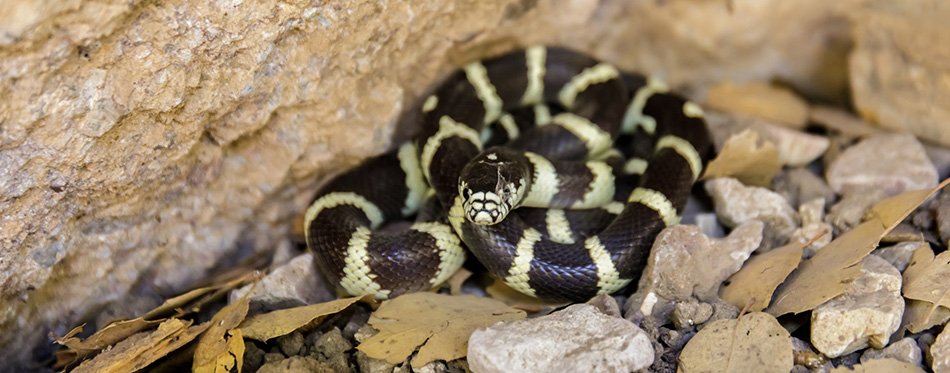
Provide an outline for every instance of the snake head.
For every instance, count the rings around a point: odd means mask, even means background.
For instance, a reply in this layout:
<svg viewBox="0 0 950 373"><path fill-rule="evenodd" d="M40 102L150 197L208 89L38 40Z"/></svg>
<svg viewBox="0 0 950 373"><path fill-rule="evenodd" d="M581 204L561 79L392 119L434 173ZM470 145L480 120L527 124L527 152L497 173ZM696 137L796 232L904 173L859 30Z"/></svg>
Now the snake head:
<svg viewBox="0 0 950 373"><path fill-rule="evenodd" d="M518 152L493 148L481 154L466 165L460 177L459 192L463 202L462 207L468 220L475 224L486 225L497 224L506 218L509 212L518 206L523 199L526 188L526 174L528 167L526 161Z"/></svg>

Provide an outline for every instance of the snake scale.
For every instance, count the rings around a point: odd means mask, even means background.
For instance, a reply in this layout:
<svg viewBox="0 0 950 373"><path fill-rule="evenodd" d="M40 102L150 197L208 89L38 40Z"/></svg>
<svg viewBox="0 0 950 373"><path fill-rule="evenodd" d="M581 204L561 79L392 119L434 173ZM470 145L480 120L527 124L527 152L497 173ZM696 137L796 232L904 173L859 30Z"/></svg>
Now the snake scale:
<svg viewBox="0 0 950 373"><path fill-rule="evenodd" d="M599 293L611 293L626 287L644 267L654 238L665 227L677 223L692 187L713 150L700 106L670 92L667 86L653 78L621 72L613 66L572 50L535 46L498 57L470 63L443 80L417 109L422 127L417 136L394 151L369 160L330 181L322 188L305 214L306 241L320 270L334 283L353 295L370 293L381 299L440 286L464 263L467 249L493 274L521 293L545 299L583 301ZM406 229L393 229L391 222L416 215L415 221Z"/></svg>

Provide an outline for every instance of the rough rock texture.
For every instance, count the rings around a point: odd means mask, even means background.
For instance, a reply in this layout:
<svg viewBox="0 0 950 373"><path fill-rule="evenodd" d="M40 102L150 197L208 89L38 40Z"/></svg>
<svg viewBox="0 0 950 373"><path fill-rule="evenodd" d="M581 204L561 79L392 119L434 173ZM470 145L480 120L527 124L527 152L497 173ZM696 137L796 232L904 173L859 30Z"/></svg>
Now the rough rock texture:
<svg viewBox="0 0 950 373"><path fill-rule="evenodd" d="M860 360L862 363L872 359L891 358L908 363L914 364L918 366L922 366L923 362L922 352L916 341L911 338L903 338L895 342L880 350L876 349L868 349L861 355Z"/></svg>
<svg viewBox="0 0 950 373"><path fill-rule="evenodd" d="M790 242L811 243L806 246L803 254L803 258L808 258L813 256L819 250L832 241L832 225L822 221L823 211L825 202L823 198L819 198L799 205L799 215L801 219L801 228L795 230L790 238Z"/></svg>
<svg viewBox="0 0 950 373"><path fill-rule="evenodd" d="M304 209L320 180L390 146L396 115L418 98L434 81L462 62L532 43L563 45L589 52L606 60L668 78L672 85L697 94L718 81L781 80L807 96L833 100L844 98L851 22L847 16L859 0L750 1L554 1L512 0L427 2L419 0L388 2L353 0L333 2L281 1L240 2L138 1L47 1L9 0L0 14L0 186L0 343L25 347L0 351L1 361L14 362L50 356L49 331L62 334L94 312L154 290L167 295L185 290L214 268L224 268L250 253L272 249L287 232L292 217Z"/></svg>
<svg viewBox="0 0 950 373"><path fill-rule="evenodd" d="M785 197L791 206L796 206L820 198L824 200L826 206L835 200L835 193L827 185L823 179L808 169L804 168L792 168L781 171L773 180L772 184L774 190Z"/></svg>
<svg viewBox="0 0 950 373"><path fill-rule="evenodd" d="M871 253L887 261L901 272L907 267L911 259L913 252L921 248L930 248L930 246L927 242L915 241L910 241L906 242L902 242L891 246L876 249Z"/></svg>
<svg viewBox="0 0 950 373"><path fill-rule="evenodd" d="M825 221L829 223L840 232L848 231L862 222L867 210L880 201L887 198L887 194L881 189L874 186L857 186L847 188L838 202L829 208Z"/></svg>
<svg viewBox="0 0 950 373"><path fill-rule="evenodd" d="M950 84L946 84L950 76L950 66L945 63L950 52L950 45L942 41L950 37L950 28L945 21L950 15L950 6L939 0L914 0L895 2L884 0L872 0L850 14L856 21L855 34L855 49L849 59L851 89L855 107L865 119L898 132L911 132L924 139L950 146Z"/></svg>
<svg viewBox="0 0 950 373"><path fill-rule="evenodd" d="M632 323L624 319L603 314L592 305L578 304L547 316L525 320L500 323L486 329L473 332L469 339L468 361L472 370L478 372L501 372L530 371L543 372L566 371L631 372L650 366L654 359L653 347L645 332Z"/></svg>
<svg viewBox="0 0 950 373"><path fill-rule="evenodd" d="M935 373L945 373L950 372L950 331L950 327L945 326L942 332L937 337L935 342L929 347L929 355L932 363L931 367Z"/></svg>
<svg viewBox="0 0 950 373"><path fill-rule="evenodd" d="M314 268L312 254L308 253L299 256L276 268L255 285L249 285L231 292L229 296L231 303L243 296L255 286L254 291L250 296L253 308L260 310L270 310L293 307L324 302L332 300L334 296L329 286L323 281L323 277Z"/></svg>
<svg viewBox="0 0 950 373"><path fill-rule="evenodd" d="M632 295L625 306L625 314L630 315L637 311L646 316L660 314L669 308L668 302L689 301L695 299L708 302L718 299L718 292L722 282L738 270L751 253L761 244L763 224L757 221L752 221L735 228L727 238L711 239L703 235L697 226L677 225L666 228L658 236L651 251L651 255L639 281L637 292Z"/></svg>
<svg viewBox="0 0 950 373"><path fill-rule="evenodd" d="M868 138L847 149L829 166L825 176L829 186L839 194L849 188L860 187L875 187L883 190L889 197L907 191L936 187L938 181L936 168L930 161L921 143L910 134L882 134Z"/></svg>
<svg viewBox="0 0 950 373"><path fill-rule="evenodd" d="M811 341L818 350L829 357L839 357L869 346L882 348L900 325L904 306L904 301L900 292L902 281L901 273L886 261L876 256L871 255L863 259L862 275L855 280L851 290L830 300L814 309L811 318Z"/></svg>
<svg viewBox="0 0 950 373"><path fill-rule="evenodd" d="M716 214L724 224L730 227L734 227L746 222L755 221L762 221L766 226L765 249L785 244L797 226L798 218L795 212L782 196L777 193L764 188L744 185L736 179L725 177L707 181L704 186L712 198L715 206Z"/></svg>

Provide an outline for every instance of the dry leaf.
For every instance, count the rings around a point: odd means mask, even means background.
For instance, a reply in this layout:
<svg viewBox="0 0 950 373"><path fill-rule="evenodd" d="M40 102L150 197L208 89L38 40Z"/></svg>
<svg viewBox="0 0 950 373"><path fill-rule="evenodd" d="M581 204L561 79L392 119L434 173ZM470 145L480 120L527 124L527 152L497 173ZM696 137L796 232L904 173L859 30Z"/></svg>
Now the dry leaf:
<svg viewBox="0 0 950 373"><path fill-rule="evenodd" d="M455 274L453 274L447 282L449 285L451 295L460 295L462 286L465 281L472 276L472 272L464 268L460 268Z"/></svg>
<svg viewBox="0 0 950 373"><path fill-rule="evenodd" d="M170 314L174 311L179 310L186 310L177 313L177 317L189 312L187 310L196 310L206 303L218 298L231 290L252 280L261 274L253 272L217 285L195 289L178 296L166 300L163 304L147 313L143 318L147 320L153 320L162 316Z"/></svg>
<svg viewBox="0 0 950 373"><path fill-rule="evenodd" d="M744 315L737 319L726 319L714 321L702 329L686 344L679 358L679 372L789 372L793 366L792 344L789 334L774 317L765 313L757 312Z"/></svg>
<svg viewBox="0 0 950 373"><path fill-rule="evenodd" d="M860 275L860 261L876 247L881 239L912 211L939 190L950 183L948 178L935 188L908 192L884 200L873 206L871 217L866 221L832 241L811 258L803 262L778 289L774 301L765 312L777 316L789 313L798 313L809 310L850 289L852 281Z"/></svg>
<svg viewBox="0 0 950 373"><path fill-rule="evenodd" d="M212 317L210 328L199 339L194 358L192 371L198 373L228 372L236 366L242 364L244 347L240 331L230 334L231 338L225 338L229 331L235 328L243 321L247 314L250 300L248 296L249 292L244 296L234 303L224 307ZM233 340L235 337L242 340L238 342Z"/></svg>
<svg viewBox="0 0 950 373"><path fill-rule="evenodd" d="M807 122L809 108L804 100L790 90L763 82L754 82L745 84L725 83L720 84L709 90L704 106L725 112L748 115L780 123L788 127L799 129L803 129Z"/></svg>
<svg viewBox="0 0 950 373"><path fill-rule="evenodd" d="M831 371L833 373L924 373L923 369L914 364L904 362L891 358L885 358L881 359L875 359L869 360L863 363L854 365L852 369L845 366L841 366L836 368Z"/></svg>
<svg viewBox="0 0 950 373"><path fill-rule="evenodd" d="M725 143L716 158L709 162L701 179L709 179L730 176L740 180L745 184L766 187L770 185L772 179L782 166L777 148L771 143L767 141L760 147L758 144L759 140L759 133L752 130L746 129L739 133L731 136Z"/></svg>
<svg viewBox="0 0 950 373"><path fill-rule="evenodd" d="M884 132L882 129L876 127L871 124L864 121L850 113L837 107L823 106L816 106L811 109L810 114L810 121L821 125L829 129L835 130L845 136L853 138L858 137L864 137Z"/></svg>
<svg viewBox="0 0 950 373"><path fill-rule="evenodd" d="M942 307L929 302L911 299L905 299L905 309L903 315L901 328L913 333L917 333L937 325L943 324L950 320L950 308Z"/></svg>
<svg viewBox="0 0 950 373"><path fill-rule="evenodd" d="M512 309L497 300L472 296L451 296L429 293L415 293L404 295L382 303L378 310L372 314L369 323L380 332L361 343L357 348L371 357L386 360L393 365L405 361L417 347L420 351L411 362L412 369L417 369L434 360L450 361L466 356L469 337L474 330L490 326L501 321L519 320L525 318L525 312Z"/></svg>
<svg viewBox="0 0 950 373"><path fill-rule="evenodd" d="M169 319L158 326L156 330L138 333L129 337L90 360L84 362L71 372L75 373L96 372L108 373L113 372L133 372L141 369L191 341L209 327L208 323L196 326L190 326L191 322L178 319Z"/></svg>
<svg viewBox="0 0 950 373"><path fill-rule="evenodd" d="M514 289L508 286L502 281L495 279L493 283L485 289L487 294L493 299L500 301L513 308L525 311L534 314L547 314L559 307L569 304L571 302L556 302L548 301L538 298L529 296Z"/></svg>
<svg viewBox="0 0 950 373"><path fill-rule="evenodd" d="M136 318L138 319L114 321L81 342L78 338L72 336L82 331L82 325L75 328L68 333L63 337L57 339L55 342L64 346L70 350L74 354L60 354L56 366L61 368L78 360L82 360L87 356L103 349L129 337L145 329L153 326L159 324L162 320L147 321L143 318Z"/></svg>
<svg viewBox="0 0 950 373"><path fill-rule="evenodd" d="M747 262L743 264L742 268L728 279L725 285L720 288L719 294L722 299L740 309L744 308L755 298L755 302L750 306L749 311L757 312L766 308L771 300L774 291L799 264L805 245L797 242L770 251L763 254L752 256Z"/></svg>
<svg viewBox="0 0 950 373"><path fill-rule="evenodd" d="M244 337L264 342L270 339L285 335L299 329L309 329L319 324L328 316L339 312L359 301L369 302L373 299L371 294L360 297L346 298L323 303L274 311L256 316L246 320L239 327Z"/></svg>
<svg viewBox="0 0 950 373"><path fill-rule="evenodd" d="M950 251L944 251L935 257L928 244L914 251L910 264L903 273L903 280L902 293L905 298L919 300L946 307L950 307L950 280Z"/></svg>

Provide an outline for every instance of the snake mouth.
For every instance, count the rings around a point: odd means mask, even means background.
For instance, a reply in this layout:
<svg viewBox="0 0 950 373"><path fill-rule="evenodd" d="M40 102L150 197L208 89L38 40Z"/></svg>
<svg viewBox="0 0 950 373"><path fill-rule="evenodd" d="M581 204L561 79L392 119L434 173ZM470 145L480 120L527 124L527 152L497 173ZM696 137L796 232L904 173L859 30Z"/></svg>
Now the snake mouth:
<svg viewBox="0 0 950 373"><path fill-rule="evenodd" d="M482 225L492 225L501 222L507 215L509 210L508 207L497 194L490 192L479 192L473 194L463 202L463 208L466 217L471 223Z"/></svg>

